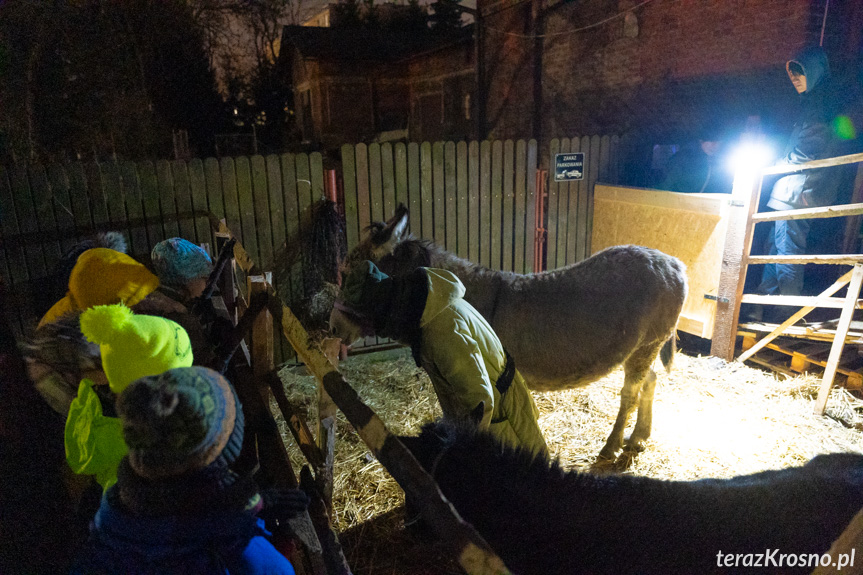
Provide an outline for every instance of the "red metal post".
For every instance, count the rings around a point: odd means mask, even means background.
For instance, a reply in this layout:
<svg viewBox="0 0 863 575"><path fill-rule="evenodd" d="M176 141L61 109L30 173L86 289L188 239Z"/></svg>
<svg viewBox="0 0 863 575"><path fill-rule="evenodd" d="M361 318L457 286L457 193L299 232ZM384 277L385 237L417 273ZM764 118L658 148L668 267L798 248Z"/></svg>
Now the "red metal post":
<svg viewBox="0 0 863 575"><path fill-rule="evenodd" d="M326 171L326 193L327 199L334 203L338 203L338 195L337 174L336 170L332 169Z"/></svg>
<svg viewBox="0 0 863 575"><path fill-rule="evenodd" d="M544 270L544 258L546 235L544 209L546 192L547 170L536 170L535 201L535 234L534 257L534 274Z"/></svg>

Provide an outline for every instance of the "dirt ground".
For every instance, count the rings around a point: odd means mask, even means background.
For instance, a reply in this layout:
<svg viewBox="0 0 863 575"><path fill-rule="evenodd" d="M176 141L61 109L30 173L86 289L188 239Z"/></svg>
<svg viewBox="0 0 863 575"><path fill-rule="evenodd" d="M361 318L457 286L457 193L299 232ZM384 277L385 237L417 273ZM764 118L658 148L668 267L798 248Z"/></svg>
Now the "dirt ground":
<svg viewBox="0 0 863 575"><path fill-rule="evenodd" d="M737 363L678 353L671 374L658 370L653 433L645 451L636 459L626 473L666 479L680 480L741 475L768 469L801 465L817 454L840 451L863 452L863 400L845 390L834 388L825 418L812 413L820 379L814 374L787 379ZM403 492L364 446L352 428L339 414L335 459L334 501L336 526L353 572L361 575L462 573L443 547L414 536L403 524ZM539 422L553 456L568 468L586 470L600 450L616 416L623 373L621 369L582 389L533 394L541 414ZM406 349L351 356L339 366L350 384L396 434L414 434L424 423L441 415L431 383L423 371L415 366ZM300 368L287 367L280 372L288 395L314 429L316 382ZM283 421L281 425L297 469L304 462Z"/></svg>

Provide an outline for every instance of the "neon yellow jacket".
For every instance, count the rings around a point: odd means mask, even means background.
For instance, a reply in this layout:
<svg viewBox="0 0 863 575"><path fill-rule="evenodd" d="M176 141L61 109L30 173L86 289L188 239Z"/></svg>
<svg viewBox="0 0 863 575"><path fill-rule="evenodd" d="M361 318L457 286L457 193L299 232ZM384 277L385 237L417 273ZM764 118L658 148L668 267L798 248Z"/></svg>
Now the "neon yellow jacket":
<svg viewBox="0 0 863 575"><path fill-rule="evenodd" d="M104 416L99 398L94 390L92 381L85 379L80 383L77 397L72 401L65 427L65 445L67 462L75 473L80 474L95 475L98 482L105 490L117 481L117 470L121 459L129 451L123 439L121 419Z"/></svg>
<svg viewBox="0 0 863 575"><path fill-rule="evenodd" d="M547 454L547 447L537 422L538 410L521 374L516 371L511 387L502 397L494 385L505 366L505 356L502 344L489 324L463 297L466 289L455 275L445 270L428 268L429 293L420 323L422 334L420 357L422 365L431 378L445 417L457 419L466 419L481 401L485 403L485 412L480 427L489 430L505 442L514 446L521 446L537 454Z"/></svg>

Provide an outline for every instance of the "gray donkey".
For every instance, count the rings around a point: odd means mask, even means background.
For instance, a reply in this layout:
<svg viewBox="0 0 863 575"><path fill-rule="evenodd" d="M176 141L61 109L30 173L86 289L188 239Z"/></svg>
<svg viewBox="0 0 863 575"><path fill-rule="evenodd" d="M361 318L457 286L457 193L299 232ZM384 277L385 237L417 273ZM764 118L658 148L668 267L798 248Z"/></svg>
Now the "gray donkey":
<svg viewBox="0 0 863 575"><path fill-rule="evenodd" d="M599 455L598 463L613 461L623 445L623 433L630 415L637 406L637 423L625 447L629 455L643 449L652 427L652 407L656 378L651 366L659 353L665 368L669 370L675 349L675 328L688 290L685 266L680 260L653 249L631 245L610 247L583 261L552 271L525 275L488 269L460 258L429 241L416 239L407 234L408 210L401 204L389 222L372 224L369 235L348 254L342 274L364 259L374 261L384 273L398 277L420 266L450 269L466 287L465 299L487 319L532 389L543 391L568 389L592 383L623 363L625 375L620 408L614 427ZM333 333L349 344L358 338L361 330L336 308L329 321Z"/></svg>

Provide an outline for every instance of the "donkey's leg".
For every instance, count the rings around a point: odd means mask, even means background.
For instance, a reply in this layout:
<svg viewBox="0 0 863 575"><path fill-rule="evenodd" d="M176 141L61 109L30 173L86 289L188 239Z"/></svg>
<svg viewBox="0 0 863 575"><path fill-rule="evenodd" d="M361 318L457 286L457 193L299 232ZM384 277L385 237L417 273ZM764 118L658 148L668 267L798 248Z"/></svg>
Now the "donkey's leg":
<svg viewBox="0 0 863 575"><path fill-rule="evenodd" d="M649 373L651 365L656 356L656 350L651 347L647 348L642 347L636 350L624 362L625 379L621 395L621 403L617 418L605 445L600 452L599 459L613 460L616 454L623 447L623 435L630 415L637 405L646 375Z"/></svg>
<svg viewBox="0 0 863 575"><path fill-rule="evenodd" d="M644 381L641 392L637 415L637 420L632 434L626 443L625 450L640 452L644 450L644 442L650 437L652 426L652 409L655 389L657 380L656 375L653 369L649 369Z"/></svg>

